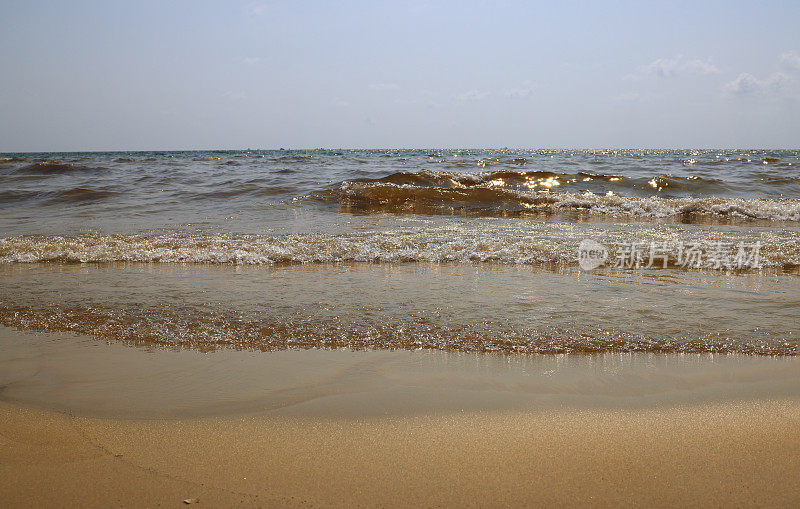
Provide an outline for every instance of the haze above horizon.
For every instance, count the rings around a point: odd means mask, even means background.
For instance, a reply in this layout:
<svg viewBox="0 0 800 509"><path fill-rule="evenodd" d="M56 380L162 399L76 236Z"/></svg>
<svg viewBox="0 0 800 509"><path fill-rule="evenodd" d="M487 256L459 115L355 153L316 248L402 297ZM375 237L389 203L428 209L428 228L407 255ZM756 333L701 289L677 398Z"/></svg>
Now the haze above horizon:
<svg viewBox="0 0 800 509"><path fill-rule="evenodd" d="M520 2L302 2L193 2L116 4L86 0L78 3L41 2L0 4L0 108L0 152L166 150L322 147L326 148L599 147L608 148L740 147L800 148L800 5L790 2L738 2L608 3L570 2L559 4Z"/></svg>

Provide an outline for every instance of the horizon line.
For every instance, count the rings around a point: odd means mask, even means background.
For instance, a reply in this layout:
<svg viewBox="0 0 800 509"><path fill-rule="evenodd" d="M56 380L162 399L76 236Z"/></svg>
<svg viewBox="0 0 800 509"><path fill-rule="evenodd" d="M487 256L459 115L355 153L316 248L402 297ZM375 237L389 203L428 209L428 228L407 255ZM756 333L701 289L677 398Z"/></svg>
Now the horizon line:
<svg viewBox="0 0 800 509"><path fill-rule="evenodd" d="M683 146L661 147L522 147L450 147L422 146L420 147L313 147L241 148L222 148L148 149L113 149L91 150L40 150L0 151L0 154L91 153L134 153L157 152L259 152L282 151L408 151L416 150L471 151L481 150L494 151L594 151L657 151L682 150L715 151L721 150L730 151L757 150L761 151L778 150L785 151L800 150L800 147L703 147Z"/></svg>

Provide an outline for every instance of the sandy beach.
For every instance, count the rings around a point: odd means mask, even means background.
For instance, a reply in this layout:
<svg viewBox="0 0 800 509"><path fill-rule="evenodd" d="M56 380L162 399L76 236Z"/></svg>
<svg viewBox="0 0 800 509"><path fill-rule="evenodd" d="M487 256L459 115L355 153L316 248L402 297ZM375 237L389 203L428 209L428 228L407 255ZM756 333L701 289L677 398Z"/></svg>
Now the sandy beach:
<svg viewBox="0 0 800 509"><path fill-rule="evenodd" d="M681 407L642 411L563 411L504 413L479 413L360 419L307 419L258 416L177 420L117 420L84 418L4 404L0 405L2 451L0 496L10 506L178 506L190 498L206 506L277 506L421 506L552 505L635 506L796 506L800 499L800 406L796 402L754 401L746 403Z"/></svg>
<svg viewBox="0 0 800 509"><path fill-rule="evenodd" d="M800 30L800 2L649 2L645 8L621 2L283 2L248 0L233 2L0 2L0 427L0 509L55 507L800 507Z"/></svg>
<svg viewBox="0 0 800 509"><path fill-rule="evenodd" d="M0 327L0 339L0 497L10 506L184 506L184 499L208 506L471 506L502 505L793 506L800 502L800 402L797 397L800 372L796 358L691 355L505 356L410 352L321 350L273 352L221 351L210 353L132 347L71 334L41 334Z"/></svg>

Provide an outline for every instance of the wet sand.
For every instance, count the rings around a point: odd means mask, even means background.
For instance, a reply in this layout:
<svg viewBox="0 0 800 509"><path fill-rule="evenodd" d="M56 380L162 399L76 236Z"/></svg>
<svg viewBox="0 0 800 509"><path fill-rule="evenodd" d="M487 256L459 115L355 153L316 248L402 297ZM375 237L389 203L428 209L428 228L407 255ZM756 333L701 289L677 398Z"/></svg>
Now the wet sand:
<svg viewBox="0 0 800 509"><path fill-rule="evenodd" d="M183 506L183 499L197 499L206 506L336 505L343 506L556 504L561 505L749 505L796 506L800 501L800 366L796 358L678 355L505 356L410 352L293 351L283 352L212 352L148 350L71 335L37 334L0 328L0 498L8 506Z"/></svg>

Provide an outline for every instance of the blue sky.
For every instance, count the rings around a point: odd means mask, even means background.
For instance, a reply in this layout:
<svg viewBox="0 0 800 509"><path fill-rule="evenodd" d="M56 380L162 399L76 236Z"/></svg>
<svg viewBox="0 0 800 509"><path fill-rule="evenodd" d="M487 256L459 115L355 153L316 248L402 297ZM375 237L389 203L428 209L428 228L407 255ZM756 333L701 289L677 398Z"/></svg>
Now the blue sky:
<svg viewBox="0 0 800 509"><path fill-rule="evenodd" d="M461 2L306 1L224 2L51 2L0 1L0 151L360 147L800 147L800 2Z"/></svg>

